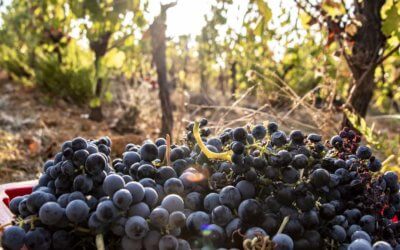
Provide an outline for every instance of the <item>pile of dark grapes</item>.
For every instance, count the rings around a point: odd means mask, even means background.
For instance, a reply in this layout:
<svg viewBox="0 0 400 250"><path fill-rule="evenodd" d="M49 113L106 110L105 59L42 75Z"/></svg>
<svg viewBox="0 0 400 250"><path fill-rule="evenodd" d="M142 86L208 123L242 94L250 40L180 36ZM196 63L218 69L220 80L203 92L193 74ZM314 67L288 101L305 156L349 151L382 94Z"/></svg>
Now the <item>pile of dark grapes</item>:
<svg viewBox="0 0 400 250"><path fill-rule="evenodd" d="M207 122L204 118L198 123L190 123L187 127L187 133L183 145L172 144L166 139L160 138L154 141L145 141L142 145L128 144L121 158L110 160L111 141L107 136L94 141L78 138L65 142L53 160L47 161L43 167L43 172L31 194L11 199L10 210L16 215L13 223L3 231L1 241L3 248L15 250L24 249L34 250L57 249L180 249L263 249L267 250L314 249L384 250L400 249L400 224L396 221L400 213L400 199L398 177L395 172L380 173L381 164L368 147L359 145L360 137L353 130L345 129L325 143L319 134L304 135L300 130L291 131L288 137L275 123L227 129L215 137L210 137L212 131L207 128Z"/></svg>

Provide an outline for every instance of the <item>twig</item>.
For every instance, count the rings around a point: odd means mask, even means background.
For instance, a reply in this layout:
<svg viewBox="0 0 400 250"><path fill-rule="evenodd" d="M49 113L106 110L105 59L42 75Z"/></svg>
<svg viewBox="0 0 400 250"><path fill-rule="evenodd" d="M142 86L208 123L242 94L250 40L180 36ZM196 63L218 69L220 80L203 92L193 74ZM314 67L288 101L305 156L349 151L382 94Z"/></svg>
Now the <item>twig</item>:
<svg viewBox="0 0 400 250"><path fill-rule="evenodd" d="M2 225L0 225L0 231L3 231L4 229L5 228L12 225L12 222L7 223Z"/></svg>
<svg viewBox="0 0 400 250"><path fill-rule="evenodd" d="M399 44L396 46L384 56L379 60L378 61L376 64L378 65L382 63L398 50L400 49L400 44Z"/></svg>
<svg viewBox="0 0 400 250"><path fill-rule="evenodd" d="M103 234L97 234L96 237L96 244L97 250L105 250L104 241Z"/></svg>
<svg viewBox="0 0 400 250"><path fill-rule="evenodd" d="M280 226L278 232L277 230L277 234L281 234L285 228L287 223L289 222L289 218L291 217L287 216L283 219L283 220Z"/></svg>
<svg viewBox="0 0 400 250"><path fill-rule="evenodd" d="M167 134L166 137L166 150L165 155L167 166L171 166L170 153L171 155L171 139L169 134Z"/></svg>
<svg viewBox="0 0 400 250"><path fill-rule="evenodd" d="M114 44L107 48L107 51L109 51L119 46L127 39L131 36L132 36L132 34L128 34L123 37L117 40Z"/></svg>
<svg viewBox="0 0 400 250"><path fill-rule="evenodd" d="M247 91L237 100L232 104L230 109L227 110L225 114L223 114L221 118L219 120L217 124L217 128L218 126L230 112L233 108L237 106L249 93L251 93L252 90L260 84L258 82L257 84L247 89Z"/></svg>

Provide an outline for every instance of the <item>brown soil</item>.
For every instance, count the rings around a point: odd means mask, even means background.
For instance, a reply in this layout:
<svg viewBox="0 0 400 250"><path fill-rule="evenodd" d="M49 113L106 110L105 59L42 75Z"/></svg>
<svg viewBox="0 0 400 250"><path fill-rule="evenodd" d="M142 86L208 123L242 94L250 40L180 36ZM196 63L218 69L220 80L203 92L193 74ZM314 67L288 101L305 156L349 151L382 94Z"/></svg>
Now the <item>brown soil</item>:
<svg viewBox="0 0 400 250"><path fill-rule="evenodd" d="M19 84L14 83L7 78L5 74L0 73L0 183L32 179L36 178L40 172L40 168L44 161L54 156L62 142L75 137L80 136L90 139L94 139L107 134L113 140L112 151L114 155L121 155L125 146L128 142L139 143L143 142L144 136L137 133L127 133L120 135L110 128L116 118L112 116L108 119L99 123L86 119L88 110L83 107L79 107L61 100L50 99L49 97L33 88L25 87Z"/></svg>

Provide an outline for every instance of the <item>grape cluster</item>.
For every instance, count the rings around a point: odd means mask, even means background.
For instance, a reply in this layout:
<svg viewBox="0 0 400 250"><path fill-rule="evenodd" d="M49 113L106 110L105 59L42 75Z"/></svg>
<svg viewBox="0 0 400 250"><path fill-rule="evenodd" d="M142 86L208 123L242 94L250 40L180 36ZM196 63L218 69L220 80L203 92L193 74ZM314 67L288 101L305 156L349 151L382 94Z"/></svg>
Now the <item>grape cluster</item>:
<svg viewBox="0 0 400 250"><path fill-rule="evenodd" d="M78 138L65 142L54 159L46 162L43 167L43 173L31 194L11 199L10 209L17 216L12 226L7 227L3 233L1 243L4 249L108 249L266 249L270 250L303 249L400 249L400 224L396 221L400 213L400 199L398 177L394 172L379 173L382 163L373 156L370 148L359 145L360 137L353 131L345 129L325 143L319 134L304 135L300 130L291 131L288 136L272 121L266 126L259 124L252 127L227 129L215 137L210 137L212 131L207 128L207 120L203 119L198 123L189 123L183 145L172 144L168 139L160 138L154 141L145 141L142 145L128 144L121 158L110 159L111 141L107 136L94 141Z"/></svg>

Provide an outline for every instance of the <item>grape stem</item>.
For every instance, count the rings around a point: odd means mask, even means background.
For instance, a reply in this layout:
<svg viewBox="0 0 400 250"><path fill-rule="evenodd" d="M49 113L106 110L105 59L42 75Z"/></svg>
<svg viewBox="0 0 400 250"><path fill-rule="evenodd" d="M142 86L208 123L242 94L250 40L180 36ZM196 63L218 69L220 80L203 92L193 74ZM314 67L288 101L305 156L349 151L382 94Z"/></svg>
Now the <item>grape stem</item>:
<svg viewBox="0 0 400 250"><path fill-rule="evenodd" d="M286 216L283 220L281 224L277 233L277 234L281 234L285 228L287 223L289 222L289 216Z"/></svg>
<svg viewBox="0 0 400 250"><path fill-rule="evenodd" d="M221 153L216 153L209 150L205 145L201 138L199 122L196 122L194 123L193 134L195 138L195 139L201 150L206 156L208 159L213 160L222 160L231 162L231 159L232 151L229 151Z"/></svg>
<svg viewBox="0 0 400 250"><path fill-rule="evenodd" d="M91 232L90 229L85 228L81 227L75 227L74 229L77 231L85 233L90 233Z"/></svg>
<svg viewBox="0 0 400 250"><path fill-rule="evenodd" d="M12 225L12 222L7 223L2 225L0 225L0 231L3 231L4 228L8 226Z"/></svg>
<svg viewBox="0 0 400 250"><path fill-rule="evenodd" d="M300 169L300 176L299 180L301 180L303 178L304 172L304 168Z"/></svg>
<svg viewBox="0 0 400 250"><path fill-rule="evenodd" d="M103 234L97 234L96 237L96 244L97 250L105 250L104 241Z"/></svg>
<svg viewBox="0 0 400 250"><path fill-rule="evenodd" d="M167 134L166 137L166 145L165 160L166 160L167 166L171 166L170 153L171 155L171 139L169 134Z"/></svg>

